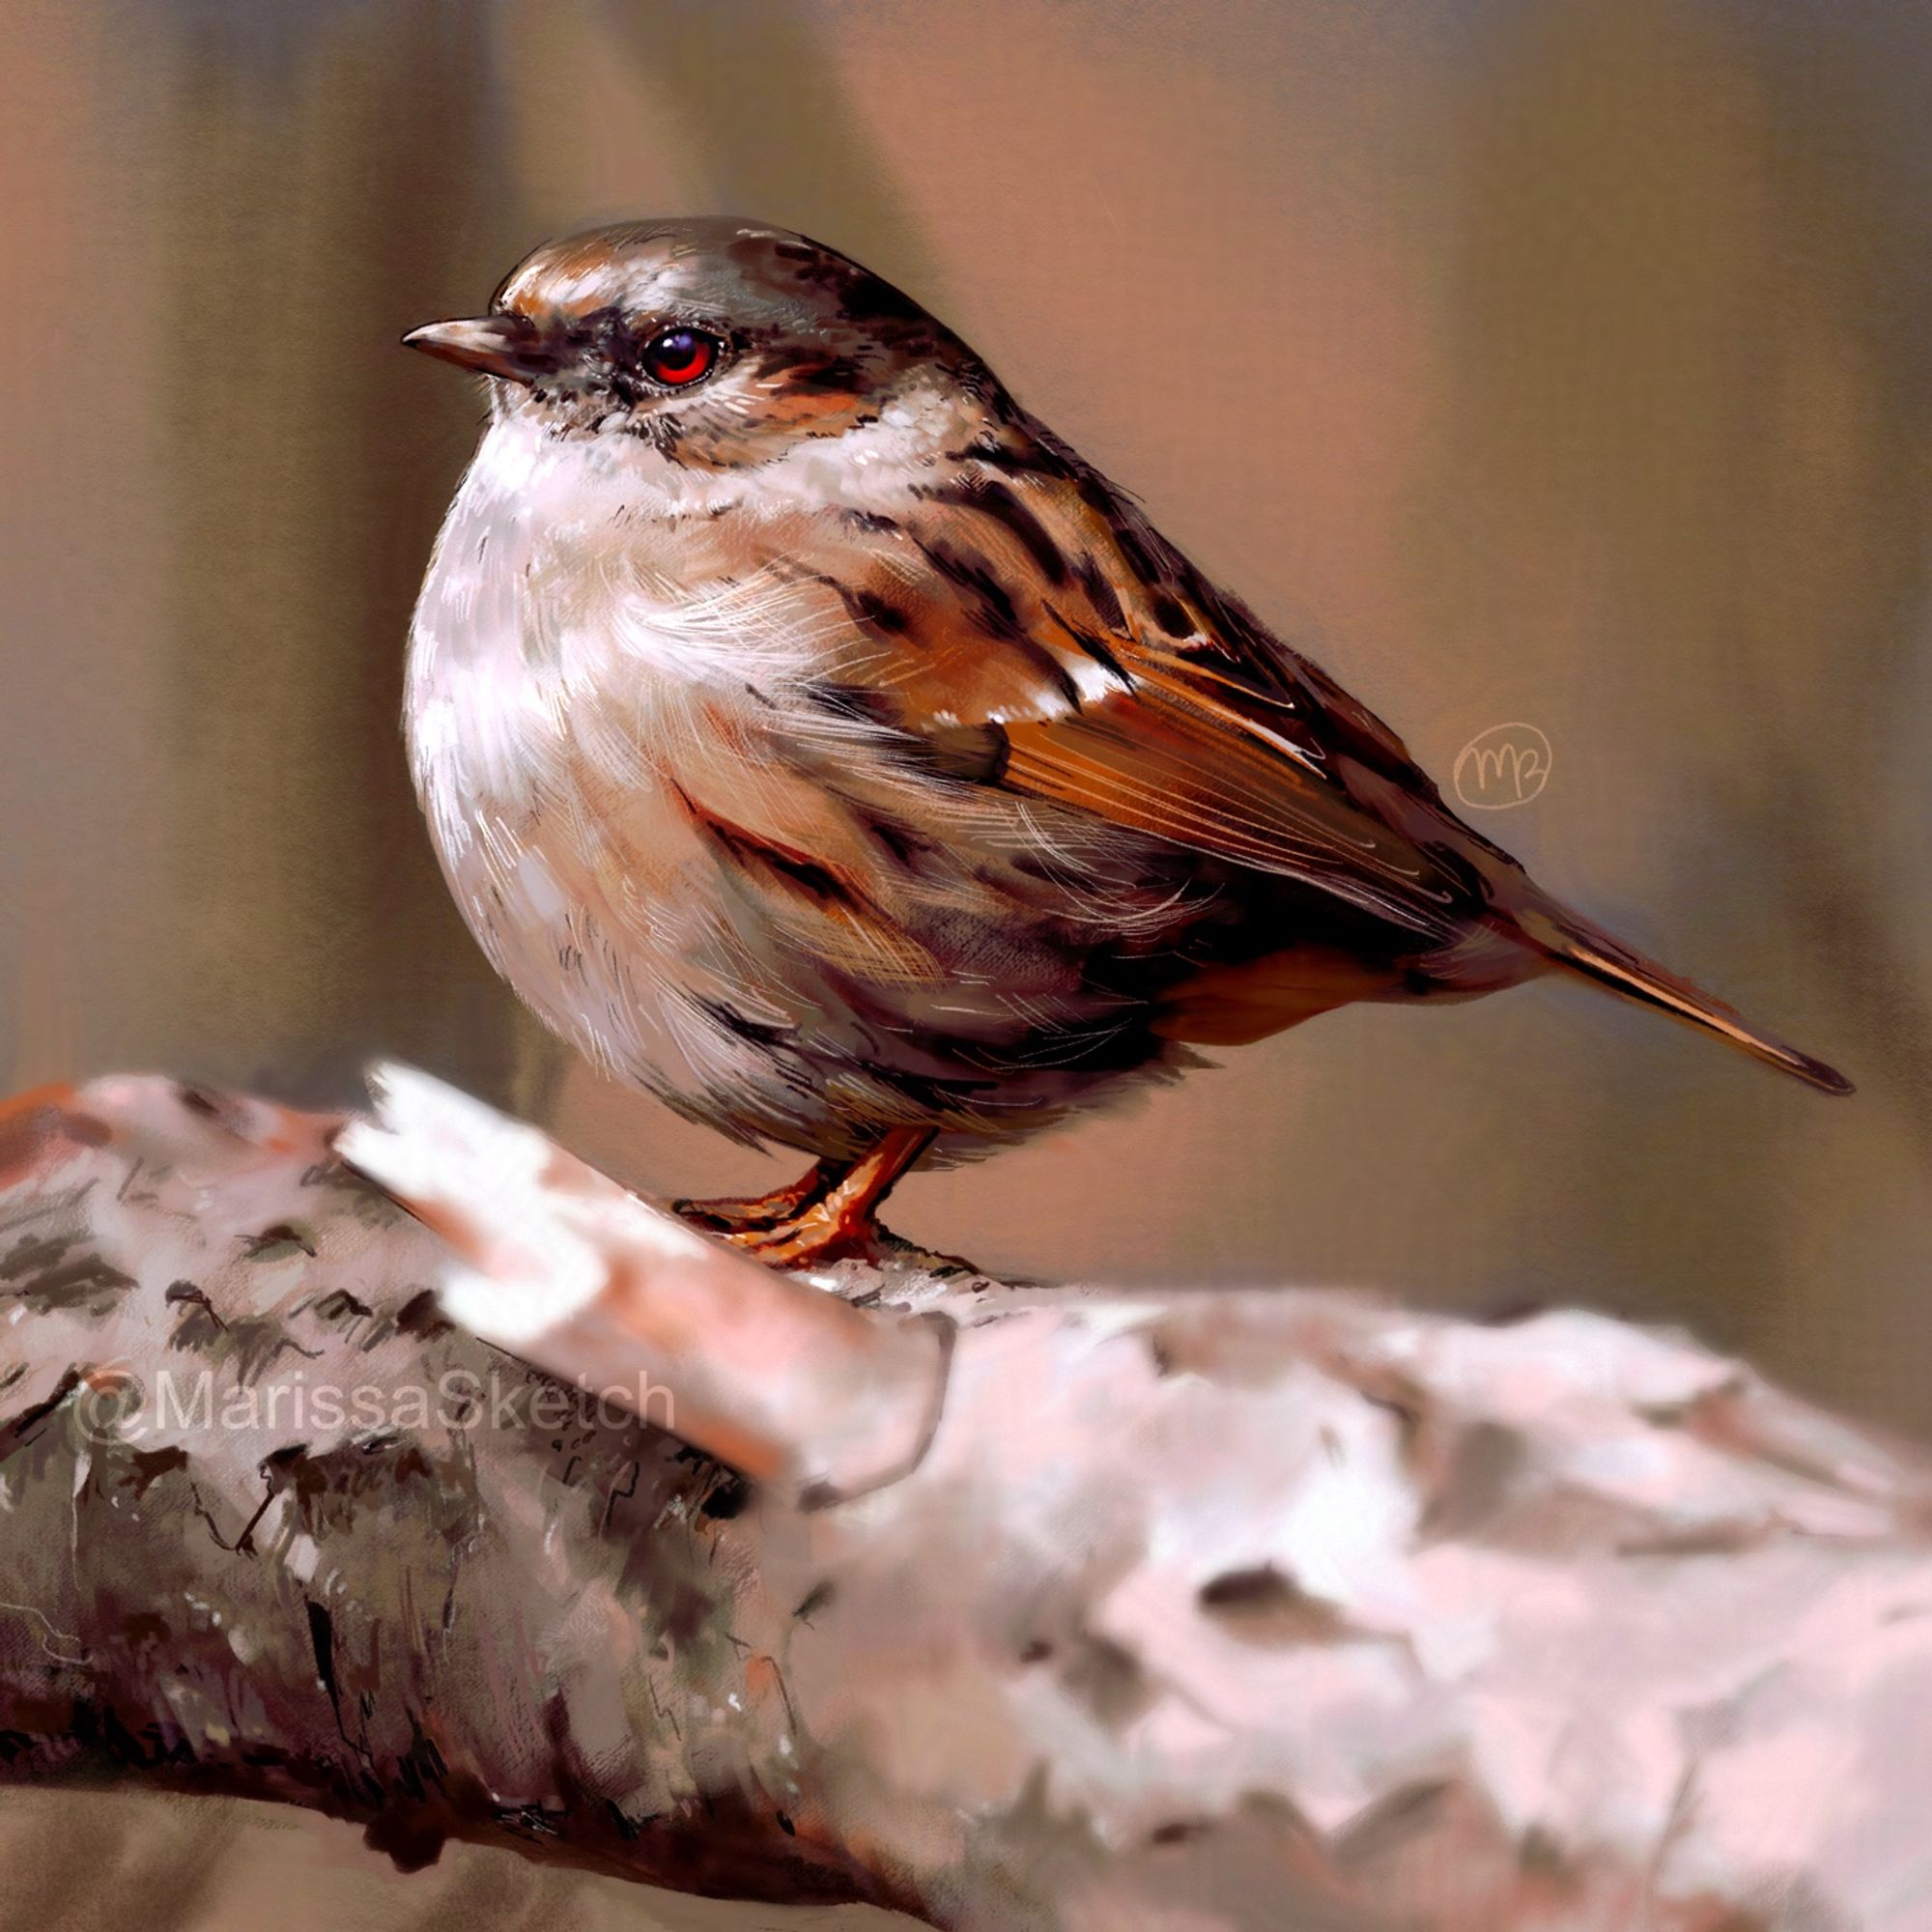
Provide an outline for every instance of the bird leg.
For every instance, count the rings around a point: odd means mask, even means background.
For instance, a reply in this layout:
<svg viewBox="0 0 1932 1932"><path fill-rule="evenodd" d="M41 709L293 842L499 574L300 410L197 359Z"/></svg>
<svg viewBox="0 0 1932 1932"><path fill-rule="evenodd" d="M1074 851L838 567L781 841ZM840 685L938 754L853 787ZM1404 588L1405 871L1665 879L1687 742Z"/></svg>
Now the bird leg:
<svg viewBox="0 0 1932 1932"><path fill-rule="evenodd" d="M796 1201L774 1219L740 1223L718 1230L723 1240L769 1264L787 1267L809 1265L845 1256L869 1254L878 1244L877 1209L893 1186L918 1160L935 1138L933 1129L900 1128L888 1132L857 1161L844 1166L822 1162L791 1191ZM769 1197L752 1206L762 1209Z"/></svg>

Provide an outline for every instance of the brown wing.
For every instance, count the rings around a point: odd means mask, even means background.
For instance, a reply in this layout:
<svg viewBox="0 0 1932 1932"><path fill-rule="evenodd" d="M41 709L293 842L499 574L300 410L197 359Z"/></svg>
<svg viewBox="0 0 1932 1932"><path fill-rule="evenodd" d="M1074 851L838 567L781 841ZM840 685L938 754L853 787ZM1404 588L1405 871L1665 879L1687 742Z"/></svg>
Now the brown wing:
<svg viewBox="0 0 1932 1932"><path fill-rule="evenodd" d="M1391 731L1210 586L1102 481L1049 445L1026 440L890 518L852 513L834 531L815 519L808 536L775 529L769 568L790 576L794 591L841 601L853 642L838 674L906 730L941 748L978 745L978 772L1009 791L1070 806L1194 850L1314 886L1416 933L1422 948L1447 940L1482 908L1467 866L1446 847L1428 849L1378 799L1411 800L1429 817L1437 795Z"/></svg>
<svg viewBox="0 0 1932 1932"><path fill-rule="evenodd" d="M1126 500L1037 425L1015 419L895 518L860 512L772 529L764 567L798 594L826 601L843 648L830 653L832 674L954 771L1009 792L1073 807L1177 845L1302 883L1390 923L1386 941L1330 949L1289 935L1280 951L1201 972L1176 992L1164 1030L1182 1039L1250 1039L1352 999L1386 997L1427 984L1438 993L1490 991L1555 963L1706 1030L1829 1092L1849 1091L1841 1075L1769 1035L1539 891L1511 857L1454 816L1394 731L1204 579Z"/></svg>

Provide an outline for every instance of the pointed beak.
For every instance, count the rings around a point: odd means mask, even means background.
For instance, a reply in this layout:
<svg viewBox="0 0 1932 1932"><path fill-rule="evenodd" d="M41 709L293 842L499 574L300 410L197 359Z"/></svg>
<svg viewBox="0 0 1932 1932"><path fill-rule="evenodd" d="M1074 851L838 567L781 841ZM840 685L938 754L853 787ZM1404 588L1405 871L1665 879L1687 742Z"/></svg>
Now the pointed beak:
<svg viewBox="0 0 1932 1932"><path fill-rule="evenodd" d="M535 327L522 316L499 313L485 317L436 322L412 330L402 338L404 345L460 366L515 383L529 384L557 367L556 357Z"/></svg>

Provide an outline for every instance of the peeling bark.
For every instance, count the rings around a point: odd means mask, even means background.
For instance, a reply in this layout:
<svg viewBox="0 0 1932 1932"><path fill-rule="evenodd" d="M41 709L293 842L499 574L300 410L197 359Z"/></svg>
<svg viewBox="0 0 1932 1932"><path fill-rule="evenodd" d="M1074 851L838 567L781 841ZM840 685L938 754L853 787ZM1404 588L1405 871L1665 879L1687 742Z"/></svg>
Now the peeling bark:
<svg viewBox="0 0 1932 1932"><path fill-rule="evenodd" d="M662 1218L551 1151L514 1215L509 1187L448 1181L401 1188L475 1260L524 1238L510 1300L466 1297L444 1244L335 1156L331 1122L153 1081L118 1080L23 1101L0 1122L0 1769L8 1781L125 1779L276 1799L355 1819L405 1867L459 1835L687 1889L774 1899L869 1899L951 1927L1790 1928L1922 1926L1932 1906L1919 1772L1932 1731L1932 1477L1922 1460L1795 1403L1689 1343L1572 1312L1487 1328L1312 1293L1140 1295L1018 1290L903 1264L838 1271L863 1320L799 1283L707 1269ZM450 1321L461 1309L589 1389L554 1379ZM688 1412L623 1413L640 1368ZM957 1332L939 1365L910 1312ZM738 1315L692 1322L713 1289ZM437 1109L389 1133L418 1148ZM604 1270L563 1281L566 1250Z"/></svg>

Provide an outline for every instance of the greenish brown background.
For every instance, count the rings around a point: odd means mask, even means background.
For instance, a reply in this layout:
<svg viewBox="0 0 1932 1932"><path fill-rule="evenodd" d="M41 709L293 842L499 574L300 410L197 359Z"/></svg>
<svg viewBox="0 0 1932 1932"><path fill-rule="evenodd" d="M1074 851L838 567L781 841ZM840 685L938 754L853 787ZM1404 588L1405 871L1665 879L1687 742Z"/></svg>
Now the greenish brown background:
<svg viewBox="0 0 1932 1932"><path fill-rule="evenodd" d="M1484 822L1560 892L1860 1079L1858 1098L1834 1104L1588 991L1542 987L1445 1012L1356 1009L1248 1050L1145 1105L969 1171L907 1183L896 1224L992 1267L1091 1279L1339 1281L1476 1311L1557 1298L1681 1323L1833 1403L1932 1435L1932 1037L1927 482L1932 444L1932 13L1881 0L0 0L0 209L10 428L0 452L0 1067L14 1084L114 1066L163 1066L319 1099L347 1098L368 1054L395 1052L539 1114L605 1164L661 1192L724 1192L779 1171L595 1083L530 1034L448 909L409 796L394 719L409 602L480 412L471 387L394 347L408 326L476 307L518 255L550 233L630 213L723 211L790 223L862 257L948 317L1051 422L1143 497L1162 526L1388 716L1438 775L1487 726L1531 722L1554 753L1542 794ZM264 1906L297 1925L759 1923L473 1856L405 1882L317 1827L106 1801L13 1806L1 1820L0 1922L243 1923Z"/></svg>

